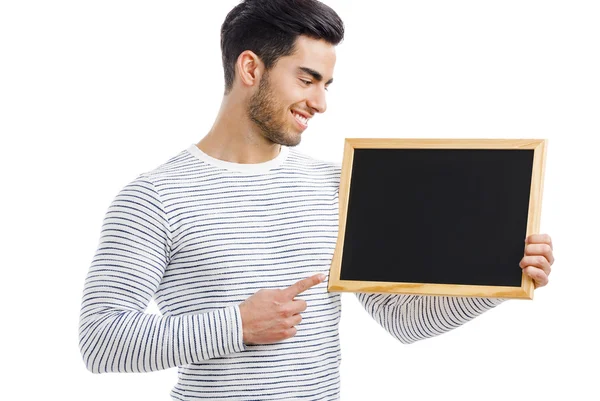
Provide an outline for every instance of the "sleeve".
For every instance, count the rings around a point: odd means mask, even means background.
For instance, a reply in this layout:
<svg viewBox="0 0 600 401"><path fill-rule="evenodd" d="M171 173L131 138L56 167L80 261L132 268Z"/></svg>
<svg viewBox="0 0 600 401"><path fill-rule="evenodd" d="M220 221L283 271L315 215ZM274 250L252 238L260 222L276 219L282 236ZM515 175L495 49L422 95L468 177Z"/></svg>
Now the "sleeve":
<svg viewBox="0 0 600 401"><path fill-rule="evenodd" d="M143 313L159 285L170 259L171 237L169 222L159 195L151 181L141 176L123 189L110 205L103 223L99 245L88 272L84 287L79 324L79 346L86 368L94 373L115 372L143 372L160 370L244 351L241 316L238 305L211 311L206 313L175 316L166 316Z"/></svg>
<svg viewBox="0 0 600 401"><path fill-rule="evenodd" d="M408 344L445 333L469 321L506 300L501 298L449 297L441 296L427 296L392 294L378 294L356 293L357 298L369 314L390 334L404 344Z"/></svg>

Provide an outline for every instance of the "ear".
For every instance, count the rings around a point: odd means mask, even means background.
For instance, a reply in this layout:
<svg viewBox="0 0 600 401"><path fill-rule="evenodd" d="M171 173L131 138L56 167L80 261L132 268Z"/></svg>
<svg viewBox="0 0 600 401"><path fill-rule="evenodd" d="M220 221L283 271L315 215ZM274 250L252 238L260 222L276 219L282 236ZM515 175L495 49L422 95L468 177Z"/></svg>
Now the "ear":
<svg viewBox="0 0 600 401"><path fill-rule="evenodd" d="M258 84L264 72L264 64L256 54L250 50L246 50L240 54L236 62L236 71L242 85L245 86L253 86Z"/></svg>

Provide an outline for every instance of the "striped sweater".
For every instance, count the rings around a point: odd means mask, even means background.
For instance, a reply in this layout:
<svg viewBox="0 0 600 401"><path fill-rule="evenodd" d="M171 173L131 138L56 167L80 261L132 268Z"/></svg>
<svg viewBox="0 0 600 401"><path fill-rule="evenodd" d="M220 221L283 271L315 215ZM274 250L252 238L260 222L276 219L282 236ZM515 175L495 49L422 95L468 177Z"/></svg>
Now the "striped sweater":
<svg viewBox="0 0 600 401"><path fill-rule="evenodd" d="M328 273L338 234L338 192L341 168L338 164L316 160L283 145L277 157L265 163L237 164L212 158L193 145L153 171L143 174L121 190L108 209L102 228L100 242L85 282L80 319L80 348L84 362L91 372L145 372L178 367L178 381L170 393L173 400L339 400L340 346L338 332L341 310L341 294L327 292L327 280L296 297L308 303L295 337L270 345L244 345L239 304L260 289L284 288L316 273ZM439 297L357 293L357 297L370 315L401 343L409 343L451 330L500 303L501 299ZM153 296L162 315L143 313Z"/></svg>

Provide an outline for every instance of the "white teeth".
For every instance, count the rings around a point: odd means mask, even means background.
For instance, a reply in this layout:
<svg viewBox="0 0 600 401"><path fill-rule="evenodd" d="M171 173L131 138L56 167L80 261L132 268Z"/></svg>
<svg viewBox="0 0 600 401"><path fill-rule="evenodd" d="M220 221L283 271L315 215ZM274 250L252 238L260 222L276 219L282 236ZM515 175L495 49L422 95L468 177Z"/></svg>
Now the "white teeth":
<svg viewBox="0 0 600 401"><path fill-rule="evenodd" d="M307 125L308 119L308 118L302 116L294 112L293 113L294 117L300 122L305 125Z"/></svg>

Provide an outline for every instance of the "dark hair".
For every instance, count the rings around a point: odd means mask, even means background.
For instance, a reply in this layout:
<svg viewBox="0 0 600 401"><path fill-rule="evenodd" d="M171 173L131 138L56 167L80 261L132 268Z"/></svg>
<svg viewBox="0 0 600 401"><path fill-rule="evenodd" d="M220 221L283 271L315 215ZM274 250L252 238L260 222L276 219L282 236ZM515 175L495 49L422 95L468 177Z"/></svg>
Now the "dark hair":
<svg viewBox="0 0 600 401"><path fill-rule="evenodd" d="M225 79L225 94L231 90L235 76L235 64L240 54L246 50L251 50L261 59L267 69L271 68L279 58L293 53L296 40L298 36L305 35L314 39L322 39L333 45L337 45L343 40L344 32L343 22L336 12L328 6L316 0L244 0L230 11L223 22L221 29L221 48Z"/></svg>

